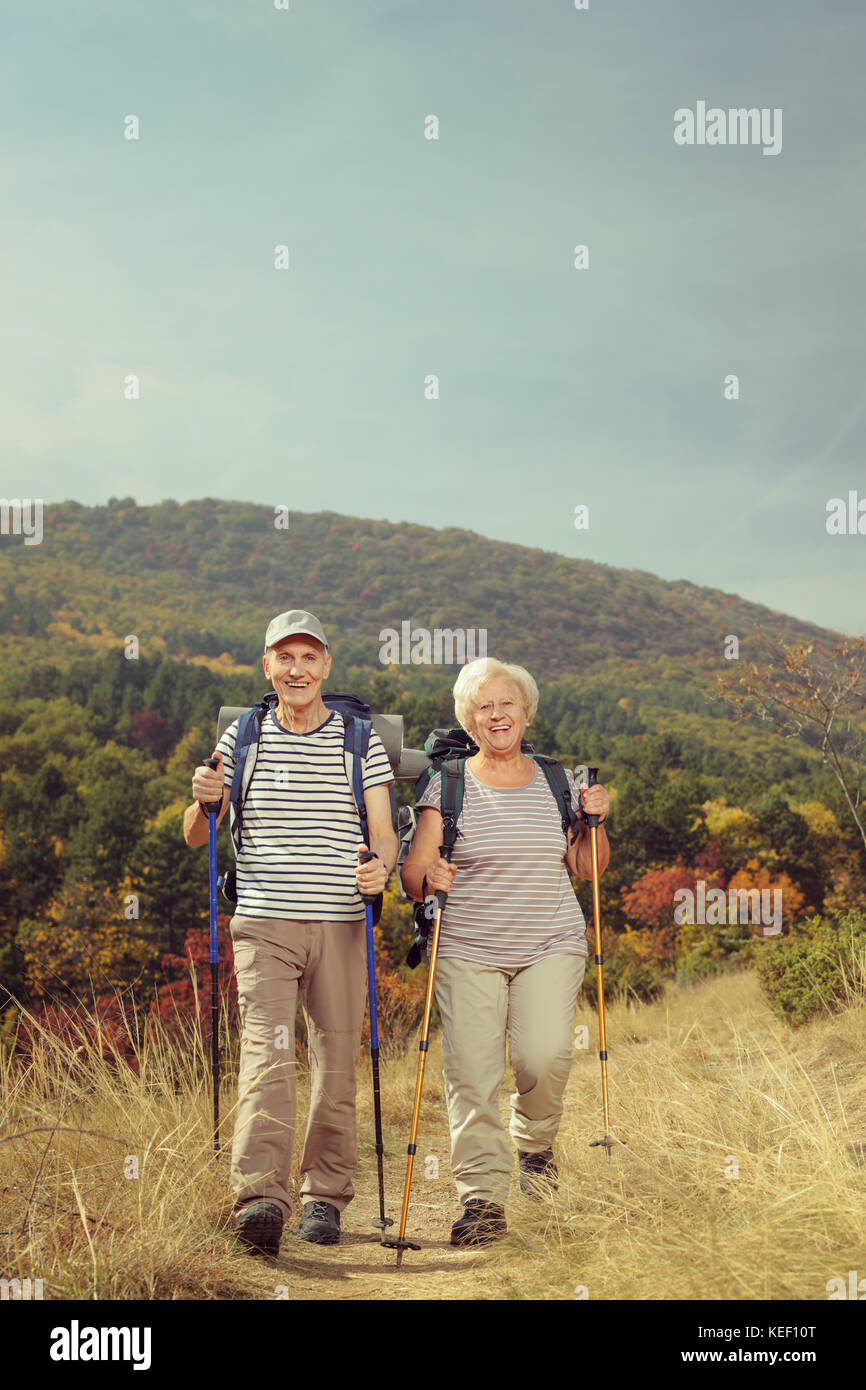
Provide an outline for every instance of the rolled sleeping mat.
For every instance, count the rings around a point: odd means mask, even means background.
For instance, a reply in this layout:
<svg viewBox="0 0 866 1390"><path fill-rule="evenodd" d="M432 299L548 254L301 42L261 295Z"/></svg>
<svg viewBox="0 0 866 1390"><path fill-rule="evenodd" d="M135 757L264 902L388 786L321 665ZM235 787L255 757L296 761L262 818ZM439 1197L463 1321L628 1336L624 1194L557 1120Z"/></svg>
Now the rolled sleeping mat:
<svg viewBox="0 0 866 1390"><path fill-rule="evenodd" d="M403 715L381 714L372 712L372 724L382 742L392 768L397 776L410 776L410 773L401 774L397 770L402 761L403 749ZM217 742L232 723L245 713L249 706L239 707L221 706L219 712ZM419 766L416 777L427 763L426 755L418 754L424 760L424 764Z"/></svg>
<svg viewBox="0 0 866 1390"><path fill-rule="evenodd" d="M402 715L372 713L372 721L374 729L382 742L392 768L395 772L401 760L403 749L403 735L404 721Z"/></svg>
<svg viewBox="0 0 866 1390"><path fill-rule="evenodd" d="M398 765L395 770L395 777L399 780L409 780L414 782L426 768L430 766L431 760L424 751L404 747Z"/></svg>
<svg viewBox="0 0 866 1390"><path fill-rule="evenodd" d="M233 707L221 706L219 711L217 735L217 741L218 743L229 726L245 712L248 707Z"/></svg>

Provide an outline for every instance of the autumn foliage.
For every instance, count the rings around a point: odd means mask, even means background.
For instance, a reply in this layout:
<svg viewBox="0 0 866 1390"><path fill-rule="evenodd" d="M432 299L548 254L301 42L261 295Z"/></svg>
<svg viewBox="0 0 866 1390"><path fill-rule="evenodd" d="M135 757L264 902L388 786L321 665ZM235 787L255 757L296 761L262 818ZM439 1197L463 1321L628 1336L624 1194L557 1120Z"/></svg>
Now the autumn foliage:
<svg viewBox="0 0 866 1390"><path fill-rule="evenodd" d="M25 919L19 926L17 943L25 962L26 978L33 995L40 999L60 993L90 997L94 988L101 993L121 986L135 978L151 959L151 949L140 933L137 921L125 919L122 896L116 891L87 882L71 883L58 897L50 900L38 918Z"/></svg>
<svg viewBox="0 0 866 1390"><path fill-rule="evenodd" d="M113 993L101 995L90 1002L41 1001L20 1017L15 1040L15 1050L21 1060L29 1061L40 1046L53 1041L78 1058L78 1066L92 1065L95 1058L114 1064L122 1063L138 1074L139 1068L138 1054L141 1041L140 1027L133 1000L118 989Z"/></svg>
<svg viewBox="0 0 866 1390"><path fill-rule="evenodd" d="M170 1034L181 1032L196 1015L200 1018L203 1037L210 1043L211 1006L210 931L204 929L192 928L187 931L184 956L167 954L162 957L161 965L168 982L160 986L157 1013ZM231 1028L238 1023L238 1001L228 916L219 914L217 918L218 944L218 1000L221 1019L224 1013Z"/></svg>

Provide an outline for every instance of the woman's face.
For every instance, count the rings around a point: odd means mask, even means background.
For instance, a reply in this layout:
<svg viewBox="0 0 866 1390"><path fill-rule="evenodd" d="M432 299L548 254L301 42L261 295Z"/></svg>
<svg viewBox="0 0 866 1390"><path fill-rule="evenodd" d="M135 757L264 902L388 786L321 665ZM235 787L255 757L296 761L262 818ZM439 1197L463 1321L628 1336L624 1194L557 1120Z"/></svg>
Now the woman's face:
<svg viewBox="0 0 866 1390"><path fill-rule="evenodd" d="M480 749L495 755L511 753L519 749L527 724L526 712L522 702L519 688L505 677L494 677L480 688L474 719L473 735Z"/></svg>

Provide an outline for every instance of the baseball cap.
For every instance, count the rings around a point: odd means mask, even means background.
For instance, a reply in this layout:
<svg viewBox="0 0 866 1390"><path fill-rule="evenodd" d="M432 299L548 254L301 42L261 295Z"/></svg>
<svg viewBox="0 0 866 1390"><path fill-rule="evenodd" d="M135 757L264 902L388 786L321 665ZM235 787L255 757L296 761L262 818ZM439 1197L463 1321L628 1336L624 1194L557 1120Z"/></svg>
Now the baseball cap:
<svg viewBox="0 0 866 1390"><path fill-rule="evenodd" d="M303 610L288 610L272 619L267 629L265 640L265 652L285 638L296 635L315 638L329 651L329 646L320 622L313 614Z"/></svg>

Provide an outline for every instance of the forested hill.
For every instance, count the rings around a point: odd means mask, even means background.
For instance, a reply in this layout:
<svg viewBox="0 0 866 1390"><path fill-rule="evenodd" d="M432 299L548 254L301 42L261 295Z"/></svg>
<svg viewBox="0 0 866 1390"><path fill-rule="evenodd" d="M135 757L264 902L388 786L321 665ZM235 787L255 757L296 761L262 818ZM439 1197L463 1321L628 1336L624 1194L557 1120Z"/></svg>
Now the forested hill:
<svg viewBox="0 0 866 1390"><path fill-rule="evenodd" d="M20 664L43 659L49 642L52 662L114 650L128 634L136 634L143 654L216 662L224 669L257 663L268 617L289 607L305 607L320 616L342 665L379 669L380 631L409 621L413 627L487 630L487 653L527 665L541 682L619 667L661 678L676 671L701 685L722 664L724 637L739 636L742 656L748 656L748 635L758 626L791 639L810 639L822 630L720 591L489 539L459 527L441 529L349 518L333 512L289 514L288 529L276 529L271 507L210 499L140 508L129 497L95 508L69 502L44 508L42 543L25 546L22 535L0 535L0 654Z"/></svg>
<svg viewBox="0 0 866 1390"><path fill-rule="evenodd" d="M381 662L382 629L486 629L488 653L526 665L538 680L542 699L530 733L536 752L598 765L613 798L610 830L617 854L602 882L605 923L651 930L670 917L670 886L711 872L784 886L789 913L860 903L866 890L860 841L838 785L815 746L778 736L771 721L740 721L718 697L716 677L760 658L755 633L819 642L822 632L731 595L483 538L471 532L291 513L288 530L275 529L270 508L209 500L144 508L125 500L94 509L69 503L44 509L42 543L25 546L22 534L0 535L0 986L31 1001L56 989L88 993L91 974L112 986L145 979L158 992L164 959L186 971L184 949L207 925L207 856L189 851L180 832L194 768L213 748L219 706L251 704L265 689L260 659L268 619L291 606L318 614L335 648L329 688L353 691L379 711L403 714L406 745L418 748L432 728L452 723L455 665ZM385 919L394 961L404 958L411 917L395 898ZM724 638L740 638L740 662L725 658ZM0 989L0 1038L11 1027ZM125 916L129 902L141 908L135 931ZM396 795L411 800L411 784L401 782Z"/></svg>

